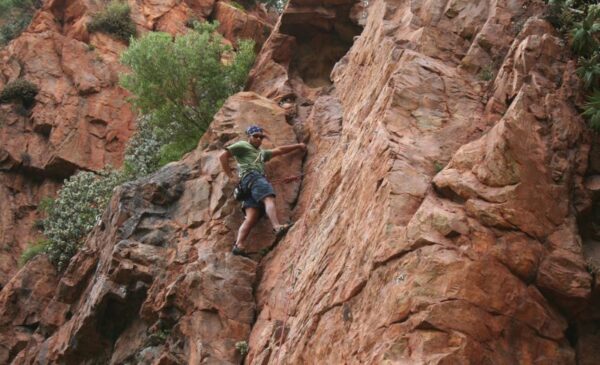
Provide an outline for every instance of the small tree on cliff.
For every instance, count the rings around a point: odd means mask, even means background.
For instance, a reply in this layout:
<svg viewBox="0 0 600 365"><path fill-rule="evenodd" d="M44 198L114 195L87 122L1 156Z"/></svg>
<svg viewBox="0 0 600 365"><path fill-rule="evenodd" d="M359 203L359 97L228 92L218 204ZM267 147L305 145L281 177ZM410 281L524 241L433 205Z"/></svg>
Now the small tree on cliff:
<svg viewBox="0 0 600 365"><path fill-rule="evenodd" d="M254 61L253 41L240 41L237 52L233 52L230 46L225 45L222 37L216 31L218 23L195 23L193 31L173 39L170 34L153 32L138 40L132 40L128 50L122 55L122 62L131 68L131 73L122 76L121 85L133 94L132 101L142 114L149 118L148 128L153 128L164 144L161 150L161 163L177 160L185 153L193 149L201 136L206 130L214 115L223 104L227 97L243 88L248 72Z"/></svg>

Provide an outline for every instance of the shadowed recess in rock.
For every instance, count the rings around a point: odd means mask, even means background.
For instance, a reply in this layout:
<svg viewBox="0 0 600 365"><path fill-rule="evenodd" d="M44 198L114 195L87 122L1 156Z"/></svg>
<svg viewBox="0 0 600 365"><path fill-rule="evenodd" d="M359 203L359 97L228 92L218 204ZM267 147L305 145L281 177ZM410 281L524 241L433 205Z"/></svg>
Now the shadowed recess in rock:
<svg viewBox="0 0 600 365"><path fill-rule="evenodd" d="M300 77L307 86L314 87L326 86L332 84L329 75L336 62L344 56L352 45L354 37L360 34L362 28L353 23L350 18L350 13L355 1L338 4L326 4L321 7L307 6L298 1L292 1L286 12L282 15L280 33L295 37L296 45L290 67L290 75Z"/></svg>

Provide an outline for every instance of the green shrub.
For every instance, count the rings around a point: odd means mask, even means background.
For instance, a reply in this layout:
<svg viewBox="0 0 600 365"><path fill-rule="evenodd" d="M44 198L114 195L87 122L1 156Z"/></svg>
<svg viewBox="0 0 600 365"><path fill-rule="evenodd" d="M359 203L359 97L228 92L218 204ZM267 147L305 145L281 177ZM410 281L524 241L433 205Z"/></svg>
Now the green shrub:
<svg viewBox="0 0 600 365"><path fill-rule="evenodd" d="M0 0L0 27L0 46L7 44L11 40L15 38L25 30L30 23L36 9L41 6L41 1L23 0Z"/></svg>
<svg viewBox="0 0 600 365"><path fill-rule="evenodd" d="M160 166L160 156L161 148L164 144L154 131L154 127L148 122L148 118L141 118L138 122L137 131L129 141L124 160L124 172L128 179L132 180L149 174L157 170Z"/></svg>
<svg viewBox="0 0 600 365"><path fill-rule="evenodd" d="M128 4L116 0L112 0L104 10L92 16L92 20L88 25L88 30L91 32L101 32L110 34L121 40L128 41L131 37L136 35L136 28L130 16L130 8Z"/></svg>
<svg viewBox="0 0 600 365"><path fill-rule="evenodd" d="M592 90L598 88L600 85L600 52L597 52L589 58L579 58L579 67L576 72L583 82L585 90Z"/></svg>
<svg viewBox="0 0 600 365"><path fill-rule="evenodd" d="M1 26L0 27L0 45L5 45L13 39L19 36L27 27L30 24L32 17L30 14L19 14L9 22Z"/></svg>
<svg viewBox="0 0 600 365"><path fill-rule="evenodd" d="M557 29L564 34L570 33L574 27L575 23L583 21L587 10L589 6L596 4L597 0L547 0L548 6L548 10L546 14L546 19Z"/></svg>
<svg viewBox="0 0 600 365"><path fill-rule="evenodd" d="M572 47L575 53L581 56L588 57L597 51L599 45L597 37L600 30L600 5L590 5L585 9L586 16L582 21L575 23L572 32Z"/></svg>
<svg viewBox="0 0 600 365"><path fill-rule="evenodd" d="M29 261L33 258L37 256L46 252L48 241L44 239L39 239L34 243L29 245L29 246L21 255L19 259L19 266L23 266Z"/></svg>
<svg viewBox="0 0 600 365"><path fill-rule="evenodd" d="M231 47L224 45L222 37L216 31L218 23L196 23L192 32L174 38L170 34L153 32L138 40L133 40L129 48L122 56L122 63L130 67L131 73L121 76L121 85L134 95L131 100L140 113L148 117L148 123L157 139L162 142L160 164L179 159L185 153L195 148L199 139L206 130L214 115L229 96L243 88L250 68L254 61L253 41L240 41L238 48L229 63L221 61L232 52Z"/></svg>
<svg viewBox="0 0 600 365"><path fill-rule="evenodd" d="M600 132L600 91L596 90L593 94L589 96L588 101L585 107L583 114L588 119L590 127L596 131Z"/></svg>
<svg viewBox="0 0 600 365"><path fill-rule="evenodd" d="M56 199L46 206L47 217L44 221L44 234L47 238L46 253L59 270L64 270L72 256L76 253L86 236L99 220L112 194L113 189L124 180L123 175L117 171L104 170L97 175L91 172L81 172L74 175L65 182Z"/></svg>
<svg viewBox="0 0 600 365"><path fill-rule="evenodd" d="M547 0L548 6L548 10L546 18L555 28L564 33L571 28L574 21L574 14L569 10L569 6L565 0Z"/></svg>
<svg viewBox="0 0 600 365"><path fill-rule="evenodd" d="M126 150L124 166L121 171L117 171L106 169L97 174L90 172L80 172L67 180L55 199L45 198L38 204L38 211L45 213L46 217L42 222L43 233L47 238L44 247L44 251L59 270L64 270L73 255L78 251L86 236L99 220L110 198L115 187L126 181L132 180L154 172L158 169L159 150L162 144L147 122L143 118L139 123L137 132L130 140Z"/></svg>
<svg viewBox="0 0 600 365"><path fill-rule="evenodd" d="M22 78L20 78L15 80L8 83L0 93L0 103L5 103L15 101L21 101L25 106L31 105L34 101L36 96L39 91L38 87L34 84Z"/></svg>

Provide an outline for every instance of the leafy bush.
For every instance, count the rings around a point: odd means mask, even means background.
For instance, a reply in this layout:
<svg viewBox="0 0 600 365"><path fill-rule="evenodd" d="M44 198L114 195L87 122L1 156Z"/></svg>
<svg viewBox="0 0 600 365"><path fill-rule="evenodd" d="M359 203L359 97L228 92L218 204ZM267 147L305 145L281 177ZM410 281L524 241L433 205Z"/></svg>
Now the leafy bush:
<svg viewBox="0 0 600 365"><path fill-rule="evenodd" d="M32 18L30 14L24 14L15 17L10 21L0 27L0 45L5 45L11 40L19 36L27 27L30 23Z"/></svg>
<svg viewBox="0 0 600 365"><path fill-rule="evenodd" d="M29 261L33 258L37 256L46 252L48 241L44 239L40 239L35 242L28 247L21 255L19 259L19 266L23 266Z"/></svg>
<svg viewBox="0 0 600 365"><path fill-rule="evenodd" d="M196 146L199 139L206 130L214 115L223 104L227 97L243 88L249 70L254 61L253 41L240 41L237 52L233 53L231 47L223 44L223 37L216 32L219 23L195 23L193 31L173 39L170 34L153 32L138 40L133 40L129 48L122 56L122 63L130 67L131 73L121 76L121 85L133 94L132 101L142 115L148 116L148 124L156 135L157 139L164 142L161 148L161 164L176 160Z"/></svg>
<svg viewBox="0 0 600 365"><path fill-rule="evenodd" d="M598 88L600 85L600 52L597 52L589 58L580 58L579 61L580 66L577 70L578 75L584 83L584 88L587 90L592 90Z"/></svg>
<svg viewBox="0 0 600 365"><path fill-rule="evenodd" d="M130 140L126 151L124 167L121 171L109 170L104 170L97 174L90 172L81 172L73 176L65 182L56 199L45 198L38 204L38 210L44 212L46 217L43 221L43 231L47 239L44 243L43 252L46 253L59 270L64 270L71 258L78 250L87 235L99 220L110 198L115 187L125 182L151 173L158 169L158 162L161 143L153 132L150 126L142 119L138 126L138 131Z"/></svg>
<svg viewBox="0 0 600 365"><path fill-rule="evenodd" d="M20 78L8 83L0 93L0 103L4 103L14 101L20 101L27 106L33 103L35 99L35 97L39 91L38 87L34 84L22 78Z"/></svg>
<svg viewBox="0 0 600 365"><path fill-rule="evenodd" d="M41 6L41 1L23 0L0 0L0 27L0 45L4 45L21 34L30 23L36 9Z"/></svg>
<svg viewBox="0 0 600 365"><path fill-rule="evenodd" d="M584 57L592 55L597 49L599 44L597 37L600 30L600 5L590 5L585 9L586 16L582 21L575 23L572 33L573 38L572 45L574 52L579 55Z"/></svg>
<svg viewBox="0 0 600 365"><path fill-rule="evenodd" d="M91 172L80 172L69 178L62 187L57 198L46 206L47 217L44 221L44 234L48 240L45 250L52 262L61 270L65 268L71 258L77 251L85 237L98 221L112 194L113 189L123 181L123 175L119 172L104 170L98 175Z"/></svg>
<svg viewBox="0 0 600 365"><path fill-rule="evenodd" d="M136 134L129 140L124 160L124 172L128 180L147 175L157 170L160 166L160 154L161 148L164 144L156 134L152 125L148 123L148 118L141 118L138 122Z"/></svg>
<svg viewBox="0 0 600 365"><path fill-rule="evenodd" d="M577 73L583 82L584 89L591 92L585 105L583 114L588 120L590 127L596 131L600 131L600 28L600 6L596 0L548 0L549 12L548 20L566 35L571 35L570 43L575 54L580 55Z"/></svg>
<svg viewBox="0 0 600 365"><path fill-rule="evenodd" d="M103 11L93 15L92 20L88 25L88 30L91 32L101 32L113 35L117 38L128 42L131 37L136 35L136 27L130 17L130 8L128 4L116 0L112 0Z"/></svg>
<svg viewBox="0 0 600 365"><path fill-rule="evenodd" d="M587 117L591 128L599 132L600 132L600 90L596 90L588 99L588 103L585 105L585 109L583 115Z"/></svg>
<svg viewBox="0 0 600 365"><path fill-rule="evenodd" d="M548 0L548 12L546 18L555 28L564 33L571 28L574 21L574 14L569 10L569 6L565 0Z"/></svg>

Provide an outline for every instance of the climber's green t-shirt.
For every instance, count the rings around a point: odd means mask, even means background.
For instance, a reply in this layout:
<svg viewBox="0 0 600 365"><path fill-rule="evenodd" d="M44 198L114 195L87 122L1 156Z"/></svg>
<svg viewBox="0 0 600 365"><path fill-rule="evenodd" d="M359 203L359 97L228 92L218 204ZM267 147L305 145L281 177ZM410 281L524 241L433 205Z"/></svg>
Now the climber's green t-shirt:
<svg viewBox="0 0 600 365"><path fill-rule="evenodd" d="M264 150L256 148L253 145L246 141L239 141L225 148L234 156L238 166L238 173L241 178L249 172L254 170L264 175L264 165L272 156L272 150Z"/></svg>

